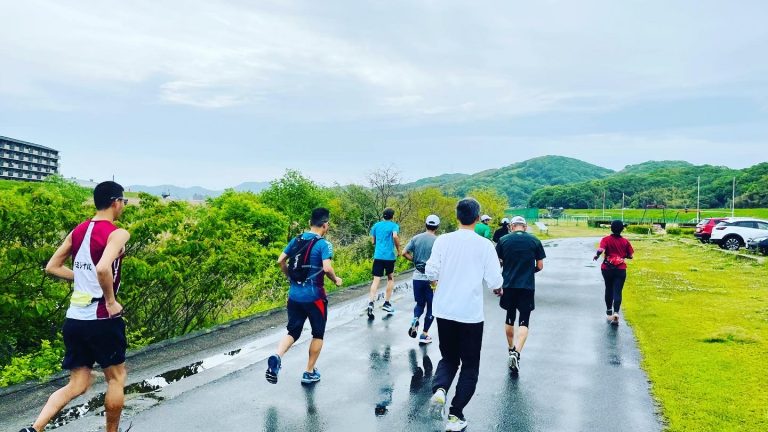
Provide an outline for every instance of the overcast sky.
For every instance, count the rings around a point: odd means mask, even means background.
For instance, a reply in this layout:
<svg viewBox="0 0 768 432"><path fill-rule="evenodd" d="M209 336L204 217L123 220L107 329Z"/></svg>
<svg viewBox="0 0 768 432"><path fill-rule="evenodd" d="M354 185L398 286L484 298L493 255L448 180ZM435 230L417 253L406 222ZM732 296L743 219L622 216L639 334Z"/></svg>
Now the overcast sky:
<svg viewBox="0 0 768 432"><path fill-rule="evenodd" d="M569 156L612 169L649 160L675 159L740 168L768 160L768 34L766 1L472 1L338 1L100 0L90 1L0 0L0 134L60 149L62 175L90 179L115 178L126 185L166 183L220 188L280 177L286 168L298 169L321 184L362 182L370 170L394 165L407 181L450 172L472 173L547 154Z"/></svg>

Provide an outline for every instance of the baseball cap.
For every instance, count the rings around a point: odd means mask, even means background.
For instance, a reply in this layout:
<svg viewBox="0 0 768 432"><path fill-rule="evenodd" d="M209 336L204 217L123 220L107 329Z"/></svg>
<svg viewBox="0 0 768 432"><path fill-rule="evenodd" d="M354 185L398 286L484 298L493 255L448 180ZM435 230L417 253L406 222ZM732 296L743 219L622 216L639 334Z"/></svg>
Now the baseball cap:
<svg viewBox="0 0 768 432"><path fill-rule="evenodd" d="M433 226L439 226L440 222L439 216L432 214L426 217L426 225Z"/></svg>
<svg viewBox="0 0 768 432"><path fill-rule="evenodd" d="M516 216L512 218L510 223L512 224L516 224L527 225L526 221L523 217L519 216Z"/></svg>
<svg viewBox="0 0 768 432"><path fill-rule="evenodd" d="M502 218L500 222L502 223L500 224L508 224L510 222L509 218L504 217L506 218Z"/></svg>
<svg viewBox="0 0 768 432"><path fill-rule="evenodd" d="M489 215L485 214L481 216L480 220L483 221L490 220L492 219Z"/></svg>

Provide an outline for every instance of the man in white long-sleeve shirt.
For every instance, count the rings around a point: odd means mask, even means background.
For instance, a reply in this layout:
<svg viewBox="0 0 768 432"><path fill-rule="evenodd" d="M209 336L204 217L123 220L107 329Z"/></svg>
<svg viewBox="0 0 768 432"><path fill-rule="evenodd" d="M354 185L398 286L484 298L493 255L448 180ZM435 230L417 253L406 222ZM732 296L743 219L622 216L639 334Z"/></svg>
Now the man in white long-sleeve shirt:
<svg viewBox="0 0 768 432"><path fill-rule="evenodd" d="M475 392L478 377L484 318L483 308L484 286L497 293L504 283L497 254L491 241L475 234L474 227L480 217L480 205L474 198L465 198L458 202L455 213L461 226L457 231L440 236L435 241L430 259L426 263L425 275L437 285L433 300L433 314L437 320L441 357L433 381L431 405L433 412L442 415L447 393L460 367L461 369L449 411L447 431L461 431L468 425L462 411Z"/></svg>

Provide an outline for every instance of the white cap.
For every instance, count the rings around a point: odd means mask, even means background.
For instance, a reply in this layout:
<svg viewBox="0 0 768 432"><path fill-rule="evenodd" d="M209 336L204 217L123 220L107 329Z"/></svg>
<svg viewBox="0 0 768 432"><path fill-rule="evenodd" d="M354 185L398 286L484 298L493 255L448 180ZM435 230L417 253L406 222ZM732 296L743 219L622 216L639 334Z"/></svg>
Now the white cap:
<svg viewBox="0 0 768 432"><path fill-rule="evenodd" d="M512 224L516 224L527 225L527 224L524 218L520 216L516 216L512 218L510 223Z"/></svg>
<svg viewBox="0 0 768 432"><path fill-rule="evenodd" d="M480 220L483 221L491 220L492 219L489 215L485 214L481 216Z"/></svg>
<svg viewBox="0 0 768 432"><path fill-rule="evenodd" d="M500 224L507 224L511 221L509 219L505 217L506 218L502 218L500 222L502 223Z"/></svg>
<svg viewBox="0 0 768 432"><path fill-rule="evenodd" d="M433 226L439 226L440 224L440 220L438 216L433 214L430 215L426 217L426 225Z"/></svg>

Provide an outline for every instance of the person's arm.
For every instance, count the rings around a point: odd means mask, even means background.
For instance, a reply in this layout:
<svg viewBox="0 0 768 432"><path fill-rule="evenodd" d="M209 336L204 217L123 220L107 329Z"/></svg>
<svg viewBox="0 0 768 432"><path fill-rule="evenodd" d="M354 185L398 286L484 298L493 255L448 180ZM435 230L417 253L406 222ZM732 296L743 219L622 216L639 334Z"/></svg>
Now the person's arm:
<svg viewBox="0 0 768 432"><path fill-rule="evenodd" d="M599 246L593 258L593 261L596 261L605 250L604 246L605 238L601 239Z"/></svg>
<svg viewBox="0 0 768 432"><path fill-rule="evenodd" d="M484 281L487 287L490 288L493 293L499 296L503 294L503 280L501 268L498 263L498 256L492 245L486 254L484 266Z"/></svg>
<svg viewBox="0 0 768 432"><path fill-rule="evenodd" d="M323 259L323 271L325 272L325 276L332 281L333 281L336 286L341 286L343 282L341 278L337 277L334 270L332 266L332 259Z"/></svg>
<svg viewBox="0 0 768 432"><path fill-rule="evenodd" d="M441 266L442 253L442 242L440 236L434 242L430 257L427 261L425 265L425 274L432 283L433 288L439 279Z"/></svg>
<svg viewBox="0 0 768 432"><path fill-rule="evenodd" d="M402 255L405 258L410 261L413 261L413 257L412 253L413 247L413 239L411 239L406 245L405 249L403 250Z"/></svg>
<svg viewBox="0 0 768 432"><path fill-rule="evenodd" d="M535 269L535 273L542 271L544 266L543 263L543 259L538 259L540 260L536 260Z"/></svg>
<svg viewBox="0 0 768 432"><path fill-rule="evenodd" d="M66 236L64 241L54 253L47 264L45 270L49 274L68 281L74 281L74 272L69 267L65 266L66 259L71 255L72 249L72 235L71 233Z"/></svg>
<svg viewBox="0 0 768 432"><path fill-rule="evenodd" d="M108 238L107 243L101 258L96 265L96 271L99 284L103 292L107 310L110 317L120 314L123 308L116 300L114 290L114 277L112 269L112 264L120 255L124 249L126 244L131 235L124 229L117 229L110 234Z"/></svg>
<svg viewBox="0 0 768 432"><path fill-rule="evenodd" d="M634 252L633 247L632 247L630 242L628 240L627 243L627 254L626 259L633 259Z"/></svg>
<svg viewBox="0 0 768 432"><path fill-rule="evenodd" d="M399 237L397 232L396 231L392 233L393 239L396 249L397 253L396 256L401 254L401 249Z"/></svg>
<svg viewBox="0 0 768 432"><path fill-rule="evenodd" d="M284 275L288 278L290 278L289 271L288 273L287 261L288 255L284 252L282 252L277 260L277 263L279 266Z"/></svg>

